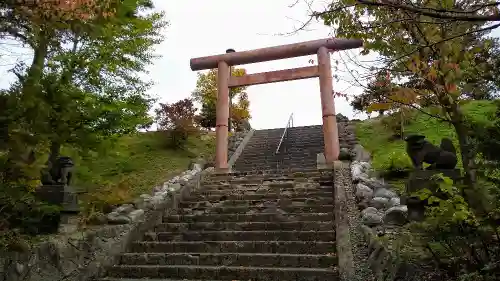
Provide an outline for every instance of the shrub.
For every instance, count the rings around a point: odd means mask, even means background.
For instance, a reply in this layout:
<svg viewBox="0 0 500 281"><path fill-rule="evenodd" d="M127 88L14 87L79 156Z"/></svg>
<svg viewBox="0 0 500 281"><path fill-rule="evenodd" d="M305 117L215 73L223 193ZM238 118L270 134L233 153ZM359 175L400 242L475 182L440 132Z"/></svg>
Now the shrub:
<svg viewBox="0 0 500 281"><path fill-rule="evenodd" d="M385 129L391 132L391 139L403 139L405 135L405 127L411 124L412 118L414 117L415 113L409 110L402 109L398 112L396 112L391 115L385 117L381 119L381 123Z"/></svg>
<svg viewBox="0 0 500 281"><path fill-rule="evenodd" d="M2 183L0 193L0 232L4 233L15 230L21 234L32 235L47 234L56 233L59 227L60 221L60 207L52 205L36 200L32 193L28 192L30 185L10 184Z"/></svg>
<svg viewBox="0 0 500 281"><path fill-rule="evenodd" d="M410 159L407 154L403 148L390 151L385 154L380 154L379 157L373 159L373 168L384 176L388 179L394 177L406 176L413 166Z"/></svg>
<svg viewBox="0 0 500 281"><path fill-rule="evenodd" d="M189 136L197 131L194 125L195 123L195 117L196 109L191 99L184 99L172 104L160 104L160 108L156 110L156 119L161 130L165 131L169 140L169 145L175 148L182 148L186 143Z"/></svg>
<svg viewBox="0 0 500 281"><path fill-rule="evenodd" d="M498 260L500 256L500 238L498 224L500 215L498 203L498 197L491 200L498 206L493 206L487 212L483 212L473 207L463 196L463 187L442 175L435 178L439 185L439 192L446 195L444 199L437 197L428 189L421 190L418 194L421 200L426 200L433 205L426 207L426 217L424 221L407 225L406 237L400 241L405 243L401 253L408 258L413 257L420 261L424 258L432 259L434 264L441 270L441 276L436 280L459 280L463 281L482 280L487 281L500 280L500 264Z"/></svg>
<svg viewBox="0 0 500 281"><path fill-rule="evenodd" d="M121 204L128 203L132 200L132 196L130 190L130 184L126 180L122 180L117 184L113 184L109 183L101 187L86 194L83 198L83 208L85 216L90 216L94 213L109 213L114 208Z"/></svg>

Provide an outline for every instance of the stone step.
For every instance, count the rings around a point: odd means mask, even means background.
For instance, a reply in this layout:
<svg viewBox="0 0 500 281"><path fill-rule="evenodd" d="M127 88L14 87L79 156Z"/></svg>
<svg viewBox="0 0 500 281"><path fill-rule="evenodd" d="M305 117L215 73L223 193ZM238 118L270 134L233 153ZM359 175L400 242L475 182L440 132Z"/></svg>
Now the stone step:
<svg viewBox="0 0 500 281"><path fill-rule="evenodd" d="M244 184L258 183L264 181L270 181L274 182L278 181L292 181L297 178L297 176L289 175L254 174L254 175L243 176L239 177L234 177L230 176L223 178L224 177L214 178L209 178L201 183L209 185L212 184ZM315 176L307 174L305 175L313 180L317 179L320 176Z"/></svg>
<svg viewBox="0 0 500 281"><path fill-rule="evenodd" d="M335 232L331 230L329 231L285 231L281 230L275 231L194 231L172 232L167 232L147 233L144 237L144 241L158 241L162 242L175 241L201 241L205 240L214 241L264 241L268 240L273 241L319 241L326 242L335 240Z"/></svg>
<svg viewBox="0 0 500 281"><path fill-rule="evenodd" d="M295 190L285 191L280 192L280 190L274 191L276 190L267 190L267 193L263 192L259 193L250 192L241 190L241 192L231 192L228 194L214 194L209 192L203 193L202 192L193 194L189 197L186 197L182 202L197 202L202 201L217 202L227 200L276 200L286 198L329 198L333 197L333 192L317 192L313 191L307 192L296 192Z"/></svg>
<svg viewBox="0 0 500 281"><path fill-rule="evenodd" d="M291 158L295 156L299 156L316 157L316 154L324 152L323 147L316 146L316 144L304 143L306 144L296 144L292 143L287 145L280 148L280 152L276 155L274 156L281 157L286 157ZM297 160L301 160L299 157Z"/></svg>
<svg viewBox="0 0 500 281"><path fill-rule="evenodd" d="M333 213L286 213L282 214L274 213L257 213L253 214L216 214L194 215L170 215L163 218L163 223L184 223L207 222L226 222L230 221L237 222L247 222L251 221L258 222L271 222L287 220L291 219L301 221L328 221L333 220Z"/></svg>
<svg viewBox="0 0 500 281"><path fill-rule="evenodd" d="M270 182L278 184L281 184L289 182L293 182L298 179L302 179L306 178L308 181L312 182L325 179L331 179L333 175L332 171L327 171L327 170L312 174L298 171L294 171L293 174L253 174L245 176L231 177L224 177L220 176L218 177L208 178L202 182L202 185L246 185L259 184L263 182ZM242 172L245 173L255 173L255 170L250 172Z"/></svg>
<svg viewBox="0 0 500 281"><path fill-rule="evenodd" d="M333 195L329 198L309 198L305 197L301 198L288 198L272 199L250 200L233 200L215 201L211 202L207 201L185 201L179 202L179 208L185 208L213 207L236 206L246 206L250 207L255 206L260 206L265 203L269 203L274 202L279 206L292 205L320 205L333 204L334 200Z"/></svg>
<svg viewBox="0 0 500 281"><path fill-rule="evenodd" d="M156 226L155 230L158 232L194 231L198 230L199 231L203 230L207 231L228 230L241 231L268 230L266 231L280 230L313 231L311 230L320 231L330 231L334 229L334 225L332 221L328 222L294 221L287 222L209 222L187 223L163 223Z"/></svg>
<svg viewBox="0 0 500 281"><path fill-rule="evenodd" d="M232 206L230 207L222 207L200 208L181 208L174 210L175 214L179 215L192 214L243 214L266 213L275 213L276 211L269 207L263 207L254 206L250 208L247 206ZM281 210L287 213L310 213L329 212L333 212L334 208L333 203L328 205L312 205L292 206L288 206L280 207Z"/></svg>
<svg viewBox="0 0 500 281"><path fill-rule="evenodd" d="M236 176L242 175L244 176L258 174L263 174L263 172L271 173L275 174L279 174L281 173L293 175L294 172L286 171L270 170L272 171L264 171L260 170L262 171L257 171L253 173L244 173L234 172L222 174L212 174L208 177L213 178L219 177ZM317 169L303 169L299 172L306 173L310 173L314 174L319 172L318 171Z"/></svg>
<svg viewBox="0 0 500 281"><path fill-rule="evenodd" d="M221 281L219 280L203 280L189 279L191 280L185 279L181 279L161 278L150 278L146 279L142 278L120 278L104 277L106 278L100 278L95 280L98 281Z"/></svg>
<svg viewBox="0 0 500 281"><path fill-rule="evenodd" d="M286 160L290 161L294 160L297 162L308 161L312 159L317 157L317 152L307 153L292 152L287 150L283 150L280 154L271 156L263 156L254 154L252 155L242 155L241 158L237 161L236 165L245 164L274 163L277 161ZM272 169L277 169L276 167L272 167ZM265 168L268 169L270 168Z"/></svg>
<svg viewBox="0 0 500 281"><path fill-rule="evenodd" d="M296 163L287 161L278 161L278 160L273 163L264 163L258 162L256 163L254 162L250 164L244 163L240 163L232 168L239 171L253 171L261 169L262 167L283 168L298 168L296 167L305 168L316 168L317 164L316 160L312 160L309 162Z"/></svg>
<svg viewBox="0 0 500 281"><path fill-rule="evenodd" d="M305 241L210 241L188 241L150 242L144 241L132 243L131 247L129 252L144 253L186 252L207 253L219 253L223 252L242 253L273 253L308 254L327 254L336 253L335 242Z"/></svg>
<svg viewBox="0 0 500 281"><path fill-rule="evenodd" d="M109 277L120 278L168 278L195 279L237 280L267 281L272 280L320 281L334 281L338 280L338 271L334 268L291 268L269 267L212 266L188 265L165 265L161 266L155 265L143 265L139 266L133 265L117 265L108 269L108 273Z"/></svg>
<svg viewBox="0 0 500 281"><path fill-rule="evenodd" d="M196 194L200 193L203 194L209 194L214 191L222 191L229 192L227 191L241 192L245 191L250 193L260 191L266 193L270 190L277 190L289 192L329 192L333 191L333 186L331 183L332 178L328 178L319 178L312 180L302 178L298 178L294 181L272 182L263 184L263 181L253 183L239 184L222 184L210 183L204 184L200 190ZM307 180L308 185L297 184L299 183L303 183ZM327 186L321 185L327 183Z"/></svg>
<svg viewBox="0 0 500 281"><path fill-rule="evenodd" d="M320 268L329 268L333 265L337 264L337 256L333 254L331 255L311 255L289 254L263 254L257 253L253 254L241 253L150 253L146 254L140 253L127 253L120 256L120 264L125 265L179 265L226 266L256 266L271 267L279 265L281 267L297 267Z"/></svg>
<svg viewBox="0 0 500 281"><path fill-rule="evenodd" d="M263 167L274 168L307 168L305 167L312 168L316 168L317 166L316 155L314 159L306 160L298 162L294 160L290 160L284 159L272 161L243 161L235 166L234 169L238 169L242 170L244 169L247 171L259 170Z"/></svg>
<svg viewBox="0 0 500 281"><path fill-rule="evenodd" d="M266 185L244 186L225 187L219 186L208 186L202 189L193 192L191 196L195 197L218 196L231 196L252 195L256 195L260 196L263 195L276 193L283 194L288 194L292 193L299 194L309 194L314 193L333 194L333 184L325 185L321 186L318 182L313 184L308 184L298 185L293 188L274 187L270 187Z"/></svg>
<svg viewBox="0 0 500 281"><path fill-rule="evenodd" d="M247 179L252 178L278 177L285 177L294 178L297 173L309 176L317 176L322 173L315 168L305 169L278 169L274 168L266 170L261 169L257 171L247 172L235 172L224 174L214 174L210 175L205 179L216 181L225 181L230 180L236 178L246 177Z"/></svg>
<svg viewBox="0 0 500 281"><path fill-rule="evenodd" d="M250 191L259 190L263 189L263 187L268 186L271 188L293 191L305 187L299 186L295 186L299 183L307 182L310 183L306 186L313 190L316 189L320 189L322 184L333 184L332 183L333 178L329 176L325 176L323 177L312 177L310 178L298 177L294 179L287 179L272 181L262 179L248 182L237 183L231 182L227 183L213 182L206 182L202 184L202 188L200 192L206 191L208 192L214 190L224 190L224 191L237 189ZM333 189L331 185L327 188Z"/></svg>
<svg viewBox="0 0 500 281"><path fill-rule="evenodd" d="M286 147L281 147L279 154L273 154L271 155L263 153L258 155L257 153L253 154L241 155L242 158L237 161L244 160L263 160L268 159L266 160L281 159L293 159L293 156L301 156L316 157L319 152L320 154L321 149L314 150L310 150L310 147L304 147L306 148L290 146ZM298 160L303 160L299 158Z"/></svg>

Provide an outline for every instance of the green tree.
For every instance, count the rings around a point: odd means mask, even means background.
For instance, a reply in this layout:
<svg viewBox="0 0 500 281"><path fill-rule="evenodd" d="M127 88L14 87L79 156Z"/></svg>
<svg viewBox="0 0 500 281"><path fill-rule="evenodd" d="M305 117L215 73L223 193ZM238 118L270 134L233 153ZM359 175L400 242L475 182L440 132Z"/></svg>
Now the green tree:
<svg viewBox="0 0 500 281"><path fill-rule="evenodd" d="M19 79L8 92L4 93L6 109L1 113L5 128L2 140L7 148L5 167L3 176L11 175L12 179L17 179L24 173L21 168L26 161L24 156L33 146L38 150L43 147L43 138L33 129L45 126L43 117L48 109L41 107L41 80L45 63L51 48L57 48L67 42L64 36L69 31L78 29L90 31L96 29L96 24L107 20L116 14L115 7L117 2L83 0L70 2L60 1L40 0L42 1L3 1L0 5L2 12L0 19L0 40L12 38L31 48L33 52L33 59L29 65L19 65L14 71Z"/></svg>
<svg viewBox="0 0 500 281"><path fill-rule="evenodd" d="M216 127L216 116L217 84L217 69L212 69L205 73L198 73L198 78L195 89L192 93L193 99L201 104L201 111L198 119L201 126L208 129ZM231 121L229 125L230 130L234 127L235 123L241 123L243 119L247 121L250 120L248 95L246 93L246 87L237 87L235 88L231 88L229 93L230 97L230 117ZM241 68L231 68L231 72L232 76L242 76L246 74L246 70ZM235 104L233 103L235 99L239 101Z"/></svg>
<svg viewBox="0 0 500 281"><path fill-rule="evenodd" d="M97 32L72 32L69 36L72 41L72 48L57 50L48 57L47 73L43 79L44 100L50 110L47 132L51 145L51 161L57 157L61 145L66 144L87 148L95 147L106 138L128 133L151 124L152 120L148 116L147 112L151 108L153 100L145 93L151 83L140 78L140 73L146 73L146 67L152 63L154 46L162 41L161 29L166 25L162 13L150 13L140 16L136 11L152 8L149 2L130 1L129 3L124 2L124 11L117 10L117 15L102 23Z"/></svg>
<svg viewBox="0 0 500 281"><path fill-rule="evenodd" d="M34 134L48 143L50 147L50 159L52 163L58 156L62 144L69 144L80 147L93 148L106 138L133 131L142 126L146 126L152 122L147 114L153 100L145 93L150 83L141 79L139 76L153 60L152 48L163 40L160 31L165 25L162 13L151 13L139 15L138 11L152 8L150 1L129 0L116 7L114 16L89 22L73 23L66 28L54 31L56 41L48 46L47 53L44 57L45 73L40 76L37 88L30 93L31 99L18 98L24 95L25 86L24 82L30 77L29 66L19 67L16 72L20 80L19 87L14 87L13 100L17 105L10 116L17 116L16 121L23 120L27 125L26 132ZM27 101L37 104L36 110L26 105ZM69 48L63 46L63 43L69 44ZM94 29L88 29L92 24Z"/></svg>
<svg viewBox="0 0 500 281"><path fill-rule="evenodd" d="M411 239L407 240L407 249L413 259L425 257L433 259L438 268L435 273L446 272L437 280L498 280L498 267L497 258L500 252L498 230L499 207L498 201L499 188L484 181L482 177L476 178L475 169L477 154L475 127L471 126L460 106L471 99L490 98L498 88L495 74L497 61L494 56L498 49L498 40L487 36L489 31L496 27L484 19L480 21L456 20L465 17L475 5L480 7L493 2L481 1L390 1L369 1L359 0L355 1L341 0L332 2L329 11L320 15L326 24L332 26L339 37L364 39L365 47L361 54L376 52L379 56L378 65L372 69L374 75L382 71L388 71L394 79L383 103L375 101L374 105L390 103L411 107L448 124L454 128L459 142L462 162L466 177L465 186L460 182L455 183L448 179L439 179L439 190L446 199L438 198L426 188L420 198L435 204L427 208L425 221L408 226ZM428 14L441 11L449 11L451 6L458 18L441 18ZM490 138L498 133L497 128L489 128L480 138ZM398 9L401 5L416 6L417 12L407 7ZM489 149L496 147L496 142L485 143ZM491 155L485 155L486 159L492 161ZM479 146L479 151L485 150L485 146Z"/></svg>

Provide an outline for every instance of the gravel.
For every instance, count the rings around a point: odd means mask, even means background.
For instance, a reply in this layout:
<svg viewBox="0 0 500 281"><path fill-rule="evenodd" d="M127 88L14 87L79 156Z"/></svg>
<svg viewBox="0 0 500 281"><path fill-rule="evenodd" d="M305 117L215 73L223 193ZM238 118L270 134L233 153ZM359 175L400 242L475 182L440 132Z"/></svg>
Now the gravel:
<svg viewBox="0 0 500 281"><path fill-rule="evenodd" d="M374 281L375 278L367 262L369 257L368 250L368 244L365 240L360 228L361 223L359 211L356 209L357 204L354 196L355 192L350 173L350 169L345 169L345 172L342 173L345 178L343 181L346 191L350 233L350 237L356 274L355 273L356 280L352 281Z"/></svg>

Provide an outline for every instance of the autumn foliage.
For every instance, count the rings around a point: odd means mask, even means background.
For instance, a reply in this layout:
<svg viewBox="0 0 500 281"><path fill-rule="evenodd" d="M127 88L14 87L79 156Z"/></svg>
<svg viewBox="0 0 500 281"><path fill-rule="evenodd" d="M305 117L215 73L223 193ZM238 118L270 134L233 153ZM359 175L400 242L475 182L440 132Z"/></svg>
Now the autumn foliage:
<svg viewBox="0 0 500 281"><path fill-rule="evenodd" d="M34 22L45 23L42 21L57 21L80 20L86 20L93 19L100 16L105 17L111 16L117 11L112 6L112 0L29 0L14 0L10 3L18 14L28 18Z"/></svg>
<svg viewBox="0 0 500 281"><path fill-rule="evenodd" d="M169 145L176 148L182 147L186 142L189 136L195 132L196 132L195 123L195 119L196 109L191 99L184 99L172 104L165 103L167 104L160 103L160 107L156 111L156 117L159 129L167 133L169 140Z"/></svg>
<svg viewBox="0 0 500 281"><path fill-rule="evenodd" d="M201 104L201 111L197 118L199 123L203 128L210 129L216 127L216 111L217 89L217 68L204 73L198 73L198 78L195 89L192 94L193 99ZM250 102L246 92L247 86L242 87L231 88L229 93L231 101L230 106L230 117L231 121L229 125L231 131L234 130L243 130L248 124L248 122L251 117L249 110ZM246 75L246 70L242 68L231 68L231 76L241 76Z"/></svg>

